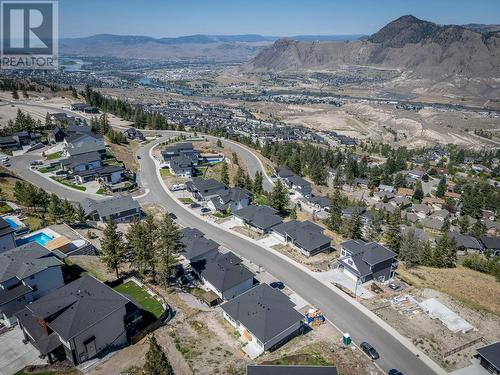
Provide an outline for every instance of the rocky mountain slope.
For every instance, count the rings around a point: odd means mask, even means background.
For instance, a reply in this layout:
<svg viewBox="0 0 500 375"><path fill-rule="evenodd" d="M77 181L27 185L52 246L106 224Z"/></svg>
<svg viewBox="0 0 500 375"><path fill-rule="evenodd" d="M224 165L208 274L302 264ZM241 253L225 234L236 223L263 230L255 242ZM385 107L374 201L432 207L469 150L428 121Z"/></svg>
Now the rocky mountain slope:
<svg viewBox="0 0 500 375"><path fill-rule="evenodd" d="M347 65L371 65L403 69L421 77L434 79L458 75L468 77L500 77L500 32L478 32L465 27L454 25L439 25L418 19L412 16L403 16L391 22L374 34L362 40L346 42L304 42L292 40L279 40L264 49L243 68L250 70L262 70L266 71L335 69Z"/></svg>

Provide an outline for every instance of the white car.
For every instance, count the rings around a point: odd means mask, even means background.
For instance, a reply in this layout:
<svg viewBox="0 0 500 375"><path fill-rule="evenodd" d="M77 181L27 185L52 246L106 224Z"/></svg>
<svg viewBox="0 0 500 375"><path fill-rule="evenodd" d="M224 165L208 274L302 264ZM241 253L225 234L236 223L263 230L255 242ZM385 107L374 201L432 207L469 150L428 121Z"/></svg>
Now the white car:
<svg viewBox="0 0 500 375"><path fill-rule="evenodd" d="M171 192L172 191L178 191L185 190L186 188L185 184L175 184L170 187Z"/></svg>
<svg viewBox="0 0 500 375"><path fill-rule="evenodd" d="M9 157L5 155L1 155L0 157L0 161L4 163L8 162L9 161Z"/></svg>

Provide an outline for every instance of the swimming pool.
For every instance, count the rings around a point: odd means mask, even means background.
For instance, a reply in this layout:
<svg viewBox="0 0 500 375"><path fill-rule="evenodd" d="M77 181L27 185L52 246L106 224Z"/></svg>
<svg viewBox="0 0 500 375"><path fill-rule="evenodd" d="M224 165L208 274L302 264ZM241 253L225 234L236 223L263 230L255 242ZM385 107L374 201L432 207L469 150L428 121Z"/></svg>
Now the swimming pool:
<svg viewBox="0 0 500 375"><path fill-rule="evenodd" d="M39 232L31 236L23 238L16 240L16 245L18 246L35 241L41 245L43 246L48 242L52 240L54 238L43 232Z"/></svg>
<svg viewBox="0 0 500 375"><path fill-rule="evenodd" d="M14 219L8 218L3 219L7 222L12 229L16 229L20 227L20 225L13 220Z"/></svg>

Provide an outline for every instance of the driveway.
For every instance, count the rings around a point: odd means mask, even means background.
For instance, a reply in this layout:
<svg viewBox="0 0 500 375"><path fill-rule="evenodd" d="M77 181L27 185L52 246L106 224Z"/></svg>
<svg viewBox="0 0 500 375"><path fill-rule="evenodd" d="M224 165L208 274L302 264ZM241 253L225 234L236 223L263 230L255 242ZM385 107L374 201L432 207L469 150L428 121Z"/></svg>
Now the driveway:
<svg viewBox="0 0 500 375"><path fill-rule="evenodd" d="M316 273L316 277L320 280L325 281L329 283L336 283L341 285L348 289L352 292L356 292L357 296L366 299L372 298L373 294L367 289L361 285L356 286L356 281L348 276L340 270L336 268L332 270L324 272L320 272Z"/></svg>
<svg viewBox="0 0 500 375"><path fill-rule="evenodd" d="M11 375L24 368L25 366L33 364L42 364L46 363L45 360L38 358L39 352L30 343L26 344L21 343L24 338L20 327L15 327L15 328L1 335L0 336L0 340L2 344L0 348L0 375Z"/></svg>

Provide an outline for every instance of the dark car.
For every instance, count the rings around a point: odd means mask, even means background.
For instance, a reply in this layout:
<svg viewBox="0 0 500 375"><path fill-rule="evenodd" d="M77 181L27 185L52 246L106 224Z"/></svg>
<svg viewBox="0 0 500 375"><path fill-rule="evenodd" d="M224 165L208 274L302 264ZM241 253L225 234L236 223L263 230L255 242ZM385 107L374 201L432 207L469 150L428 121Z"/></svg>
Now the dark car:
<svg viewBox="0 0 500 375"><path fill-rule="evenodd" d="M173 213L168 213L168 216L173 220L177 219L177 216Z"/></svg>
<svg viewBox="0 0 500 375"><path fill-rule="evenodd" d="M140 155L137 155L137 159L141 159Z"/></svg>
<svg viewBox="0 0 500 375"><path fill-rule="evenodd" d="M203 213L207 213L210 212L210 209L205 207L203 208L201 208L201 212Z"/></svg>
<svg viewBox="0 0 500 375"><path fill-rule="evenodd" d="M276 281L271 283L270 284L271 287L276 289L280 289L280 290L284 288L284 283L280 281Z"/></svg>
<svg viewBox="0 0 500 375"><path fill-rule="evenodd" d="M200 204L196 203L191 203L190 206L192 208L196 208L200 207Z"/></svg>
<svg viewBox="0 0 500 375"><path fill-rule="evenodd" d="M390 371L389 369L388 375L403 375L403 373L396 369L391 369Z"/></svg>
<svg viewBox="0 0 500 375"><path fill-rule="evenodd" d="M366 342L362 342L360 346L360 347L372 360L376 360L380 357L378 352L368 343Z"/></svg>
<svg viewBox="0 0 500 375"><path fill-rule="evenodd" d="M391 289L395 291L399 290L401 286L393 282L392 282L387 286Z"/></svg>

